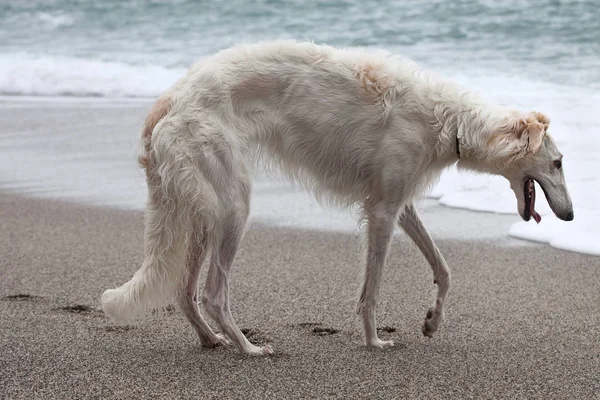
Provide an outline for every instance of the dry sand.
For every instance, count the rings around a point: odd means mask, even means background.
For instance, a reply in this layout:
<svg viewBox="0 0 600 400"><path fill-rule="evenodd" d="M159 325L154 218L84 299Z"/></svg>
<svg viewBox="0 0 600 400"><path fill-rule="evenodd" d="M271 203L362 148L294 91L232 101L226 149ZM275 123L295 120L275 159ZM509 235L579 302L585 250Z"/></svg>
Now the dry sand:
<svg viewBox="0 0 600 400"><path fill-rule="evenodd" d="M359 280L359 252L357 236L251 225L236 262L232 289L234 317L254 342L271 344L276 352L273 357L251 358L239 355L233 347L202 349L183 316L177 310L157 315L134 327L117 327L99 311L98 299L103 290L127 281L141 263L143 222L142 214L4 194L0 196L0 398L472 398L600 398L600 258L560 251L544 246L509 247L497 242L439 240L438 244L452 268L453 284L446 311L447 320L436 338L428 339L420 334L421 322L434 295L431 272L418 251L401 236L394 241L381 293L378 325L395 331L380 334L397 345L389 351L368 350L362 344L362 329L353 312L354 296ZM337 333L321 336L313 333L313 328L333 328Z"/></svg>

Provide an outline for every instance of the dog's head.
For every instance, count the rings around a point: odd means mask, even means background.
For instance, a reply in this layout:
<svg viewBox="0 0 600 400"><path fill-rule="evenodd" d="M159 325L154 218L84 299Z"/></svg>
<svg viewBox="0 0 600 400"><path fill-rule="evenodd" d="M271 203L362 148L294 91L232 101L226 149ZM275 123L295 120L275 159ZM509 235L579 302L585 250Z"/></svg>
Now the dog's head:
<svg viewBox="0 0 600 400"><path fill-rule="evenodd" d="M557 217L565 221L570 221L574 219L572 202L565 182L562 165L563 157L552 138L547 132L549 124L548 118L540 113L534 112L524 116L516 116L508 118L490 137L488 143L488 153L498 160L502 160L503 165L500 174L509 180L511 187L517 198L519 215L527 222L532 216L539 224L541 217L535 210L535 199L536 195L534 181L540 185L552 210Z"/></svg>

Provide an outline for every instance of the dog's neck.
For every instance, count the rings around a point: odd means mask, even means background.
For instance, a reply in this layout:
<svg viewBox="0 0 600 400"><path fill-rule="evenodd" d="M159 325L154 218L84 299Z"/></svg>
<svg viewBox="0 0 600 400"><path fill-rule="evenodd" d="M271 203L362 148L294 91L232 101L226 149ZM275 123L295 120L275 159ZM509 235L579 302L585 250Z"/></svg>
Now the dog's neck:
<svg viewBox="0 0 600 400"><path fill-rule="evenodd" d="M438 136L436 147L436 155L438 159L450 164L458 161L463 165L469 168L473 168L480 163L485 151L486 142L495 125L505 116L507 111L502 107L476 102L462 101L458 103L450 102L442 106L438 104L435 108L444 110L438 116L434 127Z"/></svg>
<svg viewBox="0 0 600 400"><path fill-rule="evenodd" d="M464 109L460 107L455 108L450 105L444 107L444 112L438 117L434 124L434 129L437 135L436 153L437 159L453 162L463 159L464 160L469 158L473 150L470 140L477 130L482 130L483 124L480 117L475 113L474 109Z"/></svg>

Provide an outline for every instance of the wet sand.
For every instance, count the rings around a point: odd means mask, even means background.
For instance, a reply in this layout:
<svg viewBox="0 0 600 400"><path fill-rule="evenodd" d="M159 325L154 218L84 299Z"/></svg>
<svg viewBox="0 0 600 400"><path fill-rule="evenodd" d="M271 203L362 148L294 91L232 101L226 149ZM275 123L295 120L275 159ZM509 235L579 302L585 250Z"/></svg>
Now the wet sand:
<svg viewBox="0 0 600 400"><path fill-rule="evenodd" d="M24 194L31 197L67 200L85 204L101 205L122 209L144 210L146 197L145 175L137 165L137 149L141 125L153 101L138 99L0 97L0 160L0 191ZM264 224L297 228L347 232L356 231L356 219L347 213L323 209L310 195L283 182L276 183L259 173L253 183L251 218ZM506 236L511 225L518 220L518 216L483 213L474 214L469 211L443 207L435 200L422 200L420 205L425 223L431 231L444 238L467 240L483 238L503 240L507 244L525 244Z"/></svg>
<svg viewBox="0 0 600 400"><path fill-rule="evenodd" d="M251 224L236 261L232 286L232 311L240 326L247 331L251 341L271 344L276 352L271 358L251 358L239 355L233 347L203 349L182 315L175 310L154 316L136 326L116 327L99 309L98 300L104 289L126 282L142 261L143 214L49 200L34 200L11 194L0 194L0 398L389 398L598 398L600 394L600 258L556 250L545 246L508 246L500 241L460 241L441 238L437 242L452 268L453 284L446 309L446 323L433 340L421 336L421 322L435 295L431 271L418 251L400 234L395 239L385 274L377 313L382 338L393 339L397 345L389 351L368 350L363 346L361 323L352 311L360 274L360 254L357 235L277 228Z"/></svg>

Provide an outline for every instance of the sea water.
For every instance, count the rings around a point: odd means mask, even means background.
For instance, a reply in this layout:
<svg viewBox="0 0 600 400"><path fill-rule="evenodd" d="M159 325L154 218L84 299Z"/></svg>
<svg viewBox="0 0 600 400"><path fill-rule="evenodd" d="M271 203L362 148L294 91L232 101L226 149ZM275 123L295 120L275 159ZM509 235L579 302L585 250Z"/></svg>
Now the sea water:
<svg viewBox="0 0 600 400"><path fill-rule="evenodd" d="M199 2L190 0L154 1L128 0L30 0L26 1L0 1L0 95L4 96L3 106L30 96L50 96L76 98L153 98L170 85L196 60L235 44L282 38L304 39L336 46L358 46L387 51L414 59L425 67L448 77L498 103L546 113L551 117L551 132L564 155L564 171L574 202L575 220L566 224L553 216L538 188L537 207L543 217L542 223L516 221L508 233L515 237L544 242L559 248L600 255L600 143L600 2L568 0L378 1L373 0L323 1L253 1ZM460 172L450 168L428 195L445 205L485 212L516 214L516 199L504 178ZM322 229L338 225L327 223L323 211L306 197L298 197L297 192L268 181L259 181L256 186L253 207L271 219ZM54 182L62 179L61 188L72 186L71 196L82 199L104 197L108 203L123 204L90 182L76 187L66 175L67 169L55 165ZM4 151L0 159L3 187L26 186L19 179L34 179L18 169L12 157ZM97 160L110 173L112 185L126 184L131 175L115 173L121 164L110 157ZM304 212L288 212L290 201L295 203L293 208ZM138 206L143 208L143 201L134 197ZM2 136L3 145L13 139Z"/></svg>

